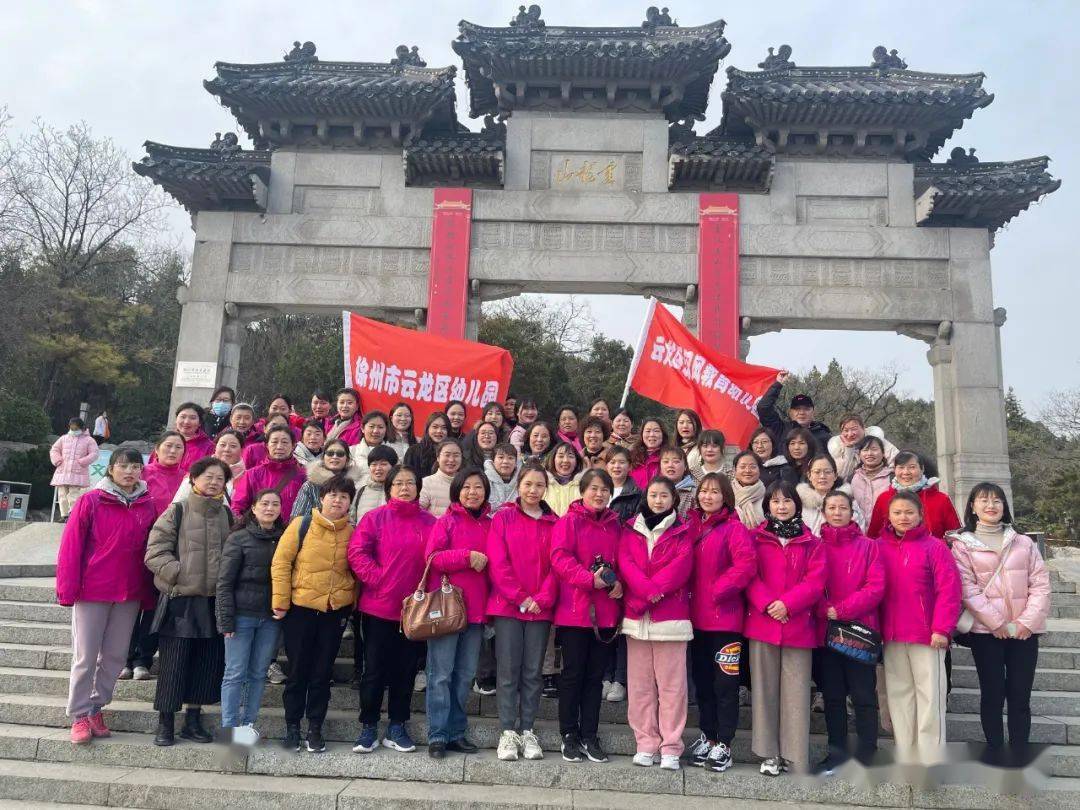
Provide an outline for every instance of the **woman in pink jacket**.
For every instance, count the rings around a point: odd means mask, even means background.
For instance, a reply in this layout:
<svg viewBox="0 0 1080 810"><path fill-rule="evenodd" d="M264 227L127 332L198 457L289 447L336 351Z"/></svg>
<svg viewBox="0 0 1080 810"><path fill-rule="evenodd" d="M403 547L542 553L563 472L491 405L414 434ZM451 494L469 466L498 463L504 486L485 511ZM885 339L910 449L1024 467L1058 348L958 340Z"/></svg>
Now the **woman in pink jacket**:
<svg viewBox="0 0 1080 810"><path fill-rule="evenodd" d="M851 496L841 490L834 490L824 497L823 509L824 523L820 529L826 560L826 584L824 597L817 607L822 621L856 622L873 630L880 630L878 607L884 595L885 575L876 542L864 536L854 518L854 505ZM823 694L829 751L820 769L830 771L848 759L848 733L847 698L852 700L858 745L856 755L865 765L877 749L878 716L876 686L876 661L861 663L830 649L821 650L821 690Z"/></svg>
<svg viewBox="0 0 1080 810"><path fill-rule="evenodd" d="M882 533L878 546L885 569L885 594L880 609L887 696L898 757L934 762L946 740L945 712L947 696L945 654L961 610L960 578L951 553L943 540L930 534L923 522L923 502L918 493L901 490L892 495L888 504L888 525Z"/></svg>
<svg viewBox="0 0 1080 810"><path fill-rule="evenodd" d="M668 433L660 420L656 418L647 418L642 422L637 439L632 449L632 467L630 476L643 492L649 483L659 472L661 451L670 444Z"/></svg>
<svg viewBox="0 0 1080 810"><path fill-rule="evenodd" d="M517 760L520 754L529 760L543 759L543 751L534 731L534 721L539 707L542 685L542 670L558 591L557 578L551 567L550 551L552 530L558 518L543 500L547 485L547 474L541 465L533 463L524 466L518 476L517 499L503 505L495 514L488 537L489 573L491 585L487 611L494 621L498 685L497 692L501 734L496 755L502 760Z"/></svg>
<svg viewBox="0 0 1080 810"><path fill-rule="evenodd" d="M607 762L608 758L597 739L604 670L610 655L608 644L616 635L623 589L616 567L623 527L616 513L608 508L613 484L606 470L594 469L586 471L578 484L582 499L572 503L568 511L554 526L552 541L551 562L559 581L559 593L555 613L557 636L562 648L563 666L558 692L560 729L563 760L570 762Z"/></svg>
<svg viewBox="0 0 1080 810"><path fill-rule="evenodd" d="M431 560L431 569L426 587L429 592L438 589L443 575L448 575L452 585L461 588L468 620L467 627L461 632L429 640L427 647L426 711L429 727L428 737L429 755L436 759L444 758L447 750L469 754L479 750L466 736L467 726L466 704L476 672L487 612L489 586L487 568L488 535L491 523L489 500L491 484L480 469L470 468L456 472L450 486L450 507L437 520L428 537L424 557Z"/></svg>
<svg viewBox="0 0 1080 810"><path fill-rule="evenodd" d="M377 729L384 694L389 688L388 711L389 724L382 743L385 747L404 752L416 750L405 724L409 721L413 685L422 645L407 639L399 628L403 600L415 591L425 565L424 549L436 518L419 508L418 498L421 482L412 469L397 464L388 474L385 485L388 503L365 514L354 532L348 547L349 564L361 585L358 607L364 643L364 669L360 685L360 720L362 727L352 751L369 754L379 743Z"/></svg>
<svg viewBox="0 0 1080 810"><path fill-rule="evenodd" d="M149 461L142 472L142 478L146 483L151 497L160 515L168 508L186 475L186 469L182 464L186 443L182 435L177 431L166 431L158 439Z"/></svg>
<svg viewBox="0 0 1080 810"><path fill-rule="evenodd" d="M306 471L294 458L294 436L291 428L286 425L273 425L266 434L267 459L257 466L246 469L234 485L230 508L237 517L242 516L252 504L255 494L264 489L272 489L280 495L283 513L291 514L293 505L300 490L306 481Z"/></svg>
<svg viewBox="0 0 1080 810"><path fill-rule="evenodd" d="M1037 663L1039 635L1045 631L1051 596L1049 573L1035 542L1013 529L1011 509L1002 487L985 481L971 489L964 513L964 530L956 535L951 549L960 574L964 609L971 619L967 637L978 675L981 693L981 721L986 741L993 754L1001 755L1005 745L1003 710L1007 700L1009 744L1014 754L1021 753L1029 741L1031 720L1030 697Z"/></svg>
<svg viewBox="0 0 1080 810"><path fill-rule="evenodd" d="M97 459L99 452L97 444L86 430L85 423L79 418L74 418L69 421L69 432L55 441L50 450L50 460L56 469L50 483L57 491L57 499L61 520L65 522L76 500L84 493L89 485L89 466Z"/></svg>
<svg viewBox="0 0 1080 810"><path fill-rule="evenodd" d="M691 763L720 773L732 765L731 747L739 719L739 689L744 655L742 634L745 610L744 590L757 571L756 554L750 534L736 513L733 486L725 474L714 472L705 475L699 483L696 498L696 510L690 517L700 522L693 548L693 576L690 583L690 616L694 632L691 644L691 662L697 697L701 735L690 749Z"/></svg>
<svg viewBox="0 0 1080 810"><path fill-rule="evenodd" d="M183 438L185 442L184 455L180 462L181 469L186 473L197 459L213 455L214 444L203 428L203 423L205 412L201 406L191 402L187 402L180 405L175 412L175 429Z"/></svg>
<svg viewBox="0 0 1080 810"><path fill-rule="evenodd" d="M72 606L72 654L67 715L72 718L71 741L76 744L89 743L93 737L111 736L100 710L111 701L115 683L125 662L132 630L140 609L151 610L156 602L151 575L143 563L149 532L158 515L145 483L139 478L143 467L141 454L131 448L119 448L111 454L105 479L77 502L64 529L57 560L56 580L57 600L61 605Z"/></svg>
<svg viewBox="0 0 1080 810"><path fill-rule="evenodd" d="M660 475L649 483L639 513L628 522L618 554L619 571L625 584L623 634L627 636L628 720L637 741L633 764L649 767L658 760L662 769L679 771L687 713L686 643L693 638L689 584L694 557L692 547L696 525L680 523L676 509L678 500L674 482Z"/></svg>
<svg viewBox="0 0 1080 810"><path fill-rule="evenodd" d="M350 446L358 443L362 439L361 404L359 392L351 388L342 388L336 394L336 414L327 420L326 425L327 430L326 439L340 438Z"/></svg>
<svg viewBox="0 0 1080 810"><path fill-rule="evenodd" d="M781 479L768 486L765 497L766 522L753 533L758 568L746 591L748 606L743 630L750 643L750 664L753 694L753 752L765 758L760 767L761 774L777 776L793 767L801 773L809 770L809 703L807 699L811 676L812 649L821 645L822 636L814 608L824 592L826 557L820 541L802 524L801 501L794 485Z"/></svg>

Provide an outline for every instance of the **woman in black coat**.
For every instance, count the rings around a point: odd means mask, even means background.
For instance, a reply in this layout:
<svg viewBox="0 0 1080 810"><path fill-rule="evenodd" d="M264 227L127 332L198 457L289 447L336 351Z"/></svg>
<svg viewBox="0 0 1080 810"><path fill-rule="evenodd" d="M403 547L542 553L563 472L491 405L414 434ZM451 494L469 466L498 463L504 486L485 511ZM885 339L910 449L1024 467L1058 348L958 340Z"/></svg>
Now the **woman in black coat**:
<svg viewBox="0 0 1080 810"><path fill-rule="evenodd" d="M254 727L263 694L267 669L278 648L280 625L274 618L271 606L271 585L270 568L278 541L284 530L281 514L281 496L275 489L264 489L257 493L239 528L228 536L222 550L218 574L215 611L218 630L225 638L225 668L221 692L222 728L235 729L234 738L253 745L260 736ZM246 699L241 708L246 685Z"/></svg>

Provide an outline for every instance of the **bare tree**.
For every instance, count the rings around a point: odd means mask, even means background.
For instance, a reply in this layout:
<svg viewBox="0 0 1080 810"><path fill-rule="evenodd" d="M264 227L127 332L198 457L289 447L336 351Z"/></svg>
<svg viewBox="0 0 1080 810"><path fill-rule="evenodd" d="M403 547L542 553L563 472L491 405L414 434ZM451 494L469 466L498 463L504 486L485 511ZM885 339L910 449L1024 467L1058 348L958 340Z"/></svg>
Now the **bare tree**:
<svg viewBox="0 0 1080 810"><path fill-rule="evenodd" d="M1080 438L1080 387L1051 393L1041 412L1041 418L1044 424L1054 433L1071 439Z"/></svg>
<svg viewBox="0 0 1080 810"><path fill-rule="evenodd" d="M523 295L500 301L486 308L484 314L490 316L503 316L537 324L545 337L550 339L568 354L581 357L589 353L593 339L597 334L597 325L588 303L572 296L556 303L549 298L537 295Z"/></svg>

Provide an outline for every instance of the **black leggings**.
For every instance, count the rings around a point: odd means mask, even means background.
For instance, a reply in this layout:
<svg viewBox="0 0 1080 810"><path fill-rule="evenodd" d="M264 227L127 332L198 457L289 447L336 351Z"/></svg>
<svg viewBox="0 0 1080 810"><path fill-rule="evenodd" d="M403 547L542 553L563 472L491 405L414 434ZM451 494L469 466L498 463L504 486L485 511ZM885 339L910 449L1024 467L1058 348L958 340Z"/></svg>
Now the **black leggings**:
<svg viewBox="0 0 1080 810"><path fill-rule="evenodd" d="M388 620L362 613L361 628L363 632L364 664L360 687L360 720L363 725L375 725L379 722L384 692L389 691L387 714L391 723L401 724L409 721L414 682L418 662L423 646L407 639L401 631L399 620Z"/></svg>
<svg viewBox="0 0 1080 810"><path fill-rule="evenodd" d="M855 661L830 649L820 648L820 681L818 685L823 695L829 748L839 752L847 752L848 726L846 700L850 694L855 712L855 724L858 741L858 754L865 757L877 750L878 712L876 689L876 667Z"/></svg>
<svg viewBox="0 0 1080 810"><path fill-rule="evenodd" d="M560 734L577 733L585 740L597 736L602 695L602 683L604 670L611 657L610 646L599 641L591 628L561 627L556 630L562 649L563 663L559 688L559 712ZM606 629L601 632L610 635L610 630Z"/></svg>
<svg viewBox="0 0 1080 810"><path fill-rule="evenodd" d="M977 672L981 692L980 709L982 725L987 745L1001 749L1005 743L1003 711L1007 701L1008 707L1009 744L1014 748L1027 745L1030 737L1031 718L1030 699L1038 657L1038 635L1033 635L1026 640L1010 639L999 639L988 633L969 633L968 640Z"/></svg>
<svg viewBox="0 0 1080 810"><path fill-rule="evenodd" d="M695 630L690 647L693 680L695 684L701 731L710 742L722 742L730 747L735 735L739 717L739 692L741 668L749 658L748 649L741 634L734 632Z"/></svg>

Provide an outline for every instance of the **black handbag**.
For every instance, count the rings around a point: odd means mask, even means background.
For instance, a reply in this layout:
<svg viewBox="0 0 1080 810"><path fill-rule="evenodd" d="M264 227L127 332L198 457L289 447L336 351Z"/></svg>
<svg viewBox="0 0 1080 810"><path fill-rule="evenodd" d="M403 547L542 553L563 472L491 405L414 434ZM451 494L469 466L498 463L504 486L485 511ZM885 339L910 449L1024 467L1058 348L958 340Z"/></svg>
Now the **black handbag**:
<svg viewBox="0 0 1080 810"><path fill-rule="evenodd" d="M874 666L881 660L882 644L880 633L861 623L836 620L828 620L825 642L826 647L854 661L868 665Z"/></svg>

